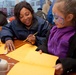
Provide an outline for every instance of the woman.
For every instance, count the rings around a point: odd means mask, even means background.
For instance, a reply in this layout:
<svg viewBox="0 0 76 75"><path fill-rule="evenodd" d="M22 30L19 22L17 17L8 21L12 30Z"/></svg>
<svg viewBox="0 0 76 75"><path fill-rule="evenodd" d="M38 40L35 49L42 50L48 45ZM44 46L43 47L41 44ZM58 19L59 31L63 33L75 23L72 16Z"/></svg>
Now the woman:
<svg viewBox="0 0 76 75"><path fill-rule="evenodd" d="M45 39L47 31L48 31L49 27L49 24L48 26L47 22L40 18L34 15L34 12L30 4L25 1L23 1L15 5L14 12L15 20L14 20L5 26L3 28L1 34L1 40L4 44L5 42L5 50L7 47L8 52L10 50L14 50L15 48L13 42L14 38L21 40L25 40L27 37L27 41L29 41L29 42L38 46L38 45L42 44ZM37 34L36 35L32 35L35 33L37 32Z"/></svg>

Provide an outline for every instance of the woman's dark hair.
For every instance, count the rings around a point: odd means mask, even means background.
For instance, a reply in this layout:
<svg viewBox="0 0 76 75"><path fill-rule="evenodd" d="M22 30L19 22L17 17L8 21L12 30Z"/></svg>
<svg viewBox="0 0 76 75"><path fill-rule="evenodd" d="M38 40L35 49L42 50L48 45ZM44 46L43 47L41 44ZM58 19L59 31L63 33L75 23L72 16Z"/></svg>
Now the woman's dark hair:
<svg viewBox="0 0 76 75"><path fill-rule="evenodd" d="M1 11L0 12L0 26L3 26L7 24L8 22L7 21L7 17L5 13Z"/></svg>
<svg viewBox="0 0 76 75"><path fill-rule="evenodd" d="M15 5L14 11L14 15L16 19L20 22L19 16L20 18L20 12L23 7L29 10L33 16L34 19L34 11L30 4L29 3L25 1L21 1L21 2Z"/></svg>

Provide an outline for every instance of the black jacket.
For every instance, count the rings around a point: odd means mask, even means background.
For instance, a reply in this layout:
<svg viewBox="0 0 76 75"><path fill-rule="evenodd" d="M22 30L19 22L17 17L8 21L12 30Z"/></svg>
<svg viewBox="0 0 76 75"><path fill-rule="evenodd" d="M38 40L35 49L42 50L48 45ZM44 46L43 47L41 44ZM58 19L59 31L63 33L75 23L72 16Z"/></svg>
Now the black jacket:
<svg viewBox="0 0 76 75"><path fill-rule="evenodd" d="M36 44L37 46L42 44L43 43L43 39L44 41L46 37L46 33L48 32L49 28L49 26L47 22L41 18L37 17L35 17L33 21L34 21L31 27L29 28L31 29L27 29L25 25L21 23L20 23L16 20L14 20L8 24L2 27L1 36L1 40L4 44L5 42L6 41L11 39L12 41L15 37L16 38L19 40L25 40L29 34L33 34L37 32L39 33L36 35Z"/></svg>
<svg viewBox="0 0 76 75"><path fill-rule="evenodd" d="M63 75L71 72L76 72L76 33L70 38L69 43L69 49L67 55L67 57L65 58L61 58L63 59L59 58L56 62L56 65L58 63L62 63L63 67L63 72L64 70ZM46 41L44 41L44 44L38 47L36 50L37 51L41 49L44 53L48 53L47 46L48 39L49 35L49 31L46 38Z"/></svg>

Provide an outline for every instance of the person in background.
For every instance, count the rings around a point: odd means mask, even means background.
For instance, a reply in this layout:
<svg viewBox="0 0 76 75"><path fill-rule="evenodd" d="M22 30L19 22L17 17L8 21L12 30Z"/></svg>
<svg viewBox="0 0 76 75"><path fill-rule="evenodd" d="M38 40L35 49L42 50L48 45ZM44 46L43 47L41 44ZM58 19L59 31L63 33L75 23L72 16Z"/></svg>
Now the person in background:
<svg viewBox="0 0 76 75"><path fill-rule="evenodd" d="M8 22L7 21L7 17L5 13L1 11L0 12L0 37L1 39L1 34L2 26L6 25Z"/></svg>
<svg viewBox="0 0 76 75"><path fill-rule="evenodd" d="M5 26L3 26L1 34L1 40L4 44L5 42L5 50L7 48L8 51L14 50L15 48L13 41L14 41L14 38L19 40L23 40L28 39L26 40L30 42L30 43L38 46L42 44L46 37L46 34L49 29L49 26L46 21L39 17L35 15L33 10L31 6L28 2L24 1L23 1L19 2L19 3L15 5L14 12L15 20L14 20ZM35 34L36 33L38 34Z"/></svg>
<svg viewBox="0 0 76 75"><path fill-rule="evenodd" d="M42 8L42 12L44 12L47 16L51 3L51 1L49 0L45 0L45 3Z"/></svg>
<svg viewBox="0 0 76 75"><path fill-rule="evenodd" d="M47 19L50 25L51 26L56 24L54 23L53 20L52 8L56 0L53 0L53 1L50 7L47 15Z"/></svg>
<svg viewBox="0 0 76 75"><path fill-rule="evenodd" d="M63 75L61 74L66 75L68 73L75 72L76 74L76 0L70 0L72 1L66 0L57 0L53 7L52 12L53 13L54 21L56 25L54 26L53 27L50 31L47 37L47 39L43 45L38 47L37 50L38 52L38 49L41 54L43 52L48 53L54 55L59 57L59 58L56 63L55 70L55 74L58 75Z"/></svg>
<svg viewBox="0 0 76 75"><path fill-rule="evenodd" d="M10 16L12 17L8 18L8 23L16 19L15 18L14 16Z"/></svg>
<svg viewBox="0 0 76 75"><path fill-rule="evenodd" d="M38 10L36 13L36 15L44 19L45 21L46 19L46 15L43 11L42 13L42 8L38 8L37 10Z"/></svg>

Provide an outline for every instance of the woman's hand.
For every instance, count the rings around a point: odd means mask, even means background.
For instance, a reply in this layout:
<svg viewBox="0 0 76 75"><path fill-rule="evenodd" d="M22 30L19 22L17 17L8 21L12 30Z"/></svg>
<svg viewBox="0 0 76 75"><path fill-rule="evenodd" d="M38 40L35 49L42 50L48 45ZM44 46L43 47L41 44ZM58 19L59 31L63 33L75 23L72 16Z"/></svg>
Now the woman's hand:
<svg viewBox="0 0 76 75"><path fill-rule="evenodd" d="M5 50L7 47L7 51L11 51L15 49L15 47L12 40L7 40L5 43Z"/></svg>
<svg viewBox="0 0 76 75"><path fill-rule="evenodd" d="M61 63L60 63L56 65L55 68L55 75L62 75L63 71L63 67Z"/></svg>
<svg viewBox="0 0 76 75"><path fill-rule="evenodd" d="M36 38L33 34L29 34L31 35L28 35L27 40L28 41L32 44L35 44L36 40Z"/></svg>

